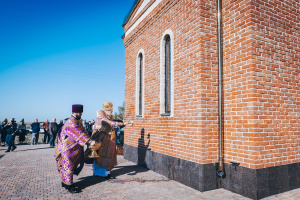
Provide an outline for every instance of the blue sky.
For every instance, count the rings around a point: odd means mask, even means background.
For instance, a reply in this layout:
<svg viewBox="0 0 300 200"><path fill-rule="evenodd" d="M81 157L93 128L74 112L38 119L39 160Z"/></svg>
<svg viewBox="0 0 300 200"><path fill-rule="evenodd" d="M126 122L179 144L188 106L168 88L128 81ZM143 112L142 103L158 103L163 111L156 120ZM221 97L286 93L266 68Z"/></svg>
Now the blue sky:
<svg viewBox="0 0 300 200"><path fill-rule="evenodd" d="M70 116L72 104L84 104L84 110L82 118L89 120L96 118L96 110L102 109L102 103L107 100L114 102L114 111L124 103L125 49L121 37L124 32L122 25L123 19L132 5L134 0L118 0L112 1L92 0L0 0L0 83L1 87L0 104L0 121L14 117L19 121L23 118L27 121L32 121L37 117L41 122L55 117L59 120Z"/></svg>

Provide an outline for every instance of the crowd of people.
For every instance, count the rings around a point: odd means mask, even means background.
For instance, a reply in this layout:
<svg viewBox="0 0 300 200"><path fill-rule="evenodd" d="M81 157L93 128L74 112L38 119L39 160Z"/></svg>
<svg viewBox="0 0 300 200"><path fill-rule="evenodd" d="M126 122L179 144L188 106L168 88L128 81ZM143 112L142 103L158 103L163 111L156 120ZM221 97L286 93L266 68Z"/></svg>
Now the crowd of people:
<svg viewBox="0 0 300 200"><path fill-rule="evenodd" d="M49 144L50 142L50 147L55 147L55 141L57 136L60 132L60 131L64 124L62 119L58 125L56 122L56 118L53 118L52 122L50 124L48 120L48 118L43 124L44 134L43 143L45 144ZM38 119L35 119L34 123L31 124L30 128L32 131L31 145L39 144L38 143L40 131L40 123L38 123ZM57 144L57 141L56 142Z"/></svg>
<svg viewBox="0 0 300 200"><path fill-rule="evenodd" d="M112 179L116 178L111 175L111 171L117 164L117 145L123 141L117 137L120 136L120 129L124 128L129 123L125 123L121 120L115 120L113 114L113 105L110 101L103 104L103 110L97 110L97 119L86 123L86 120L82 120L81 118L83 111L83 105L79 104L72 105L72 113L71 117L67 118L64 124L62 119L59 124L56 123L56 119L54 117L51 123L47 120L43 123L44 134L43 143L48 144L50 143L50 147L55 147L55 159L57 163L57 169L60 174L61 172L61 186L68 190L71 193L79 192L73 183L73 174L78 175L83 167L84 163L88 163L93 164L93 175L96 176L103 177L106 179ZM18 126L13 117L8 124L6 119L3 122L0 128L1 138L1 144L3 145L7 144L8 148L6 152L14 151L17 148L15 144L15 138L18 134L20 143L25 142L26 130L26 126L23 119ZM34 145L38 143L39 135L41 128L37 118L30 126L32 134L31 145ZM91 152L94 149L97 156L92 156ZM86 143L88 147L85 152L83 147Z"/></svg>
<svg viewBox="0 0 300 200"><path fill-rule="evenodd" d="M11 118L9 123L7 119L3 120L0 126L0 145L4 146L8 146L7 152L14 151L17 147L15 144L16 137L18 136L19 144L25 144L26 136L28 132L32 132L31 140L30 145L34 145L38 144L39 137L41 130L41 123L39 123L37 118L30 126L28 131L25 123L23 118L18 125L14 118ZM47 119L42 125L44 132L44 136L43 140L42 140L44 144L50 144L50 147L55 147L55 143L58 144L58 137L57 137L60 132L63 125L64 125L63 120L60 120L60 123L56 123L56 118L53 118L51 124ZM83 126L91 137L92 132L95 121L93 120L86 123L85 118L83 121Z"/></svg>
<svg viewBox="0 0 300 200"><path fill-rule="evenodd" d="M5 119L0 126L0 133L1 145L4 146L7 144L8 148L6 152L14 151L17 148L15 144L15 138L18 134L19 136L19 143L23 144L25 140L26 130L26 126L24 123L24 119L21 120L19 126L16 122L14 118L11 118L9 122Z"/></svg>
<svg viewBox="0 0 300 200"><path fill-rule="evenodd" d="M82 122L83 126L87 131L90 136L92 135L92 132L94 128L95 121L94 120L90 121L87 123L85 118Z"/></svg>

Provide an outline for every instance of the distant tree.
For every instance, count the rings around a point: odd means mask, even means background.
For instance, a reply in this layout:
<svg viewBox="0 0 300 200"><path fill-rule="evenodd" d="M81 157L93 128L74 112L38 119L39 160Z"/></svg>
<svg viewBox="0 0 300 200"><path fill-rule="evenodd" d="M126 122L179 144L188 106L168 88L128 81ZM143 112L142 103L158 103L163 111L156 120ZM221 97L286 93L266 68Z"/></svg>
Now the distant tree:
<svg viewBox="0 0 300 200"><path fill-rule="evenodd" d="M118 112L115 112L114 114L114 118L117 120L124 120L124 103L123 101L123 105L118 107Z"/></svg>

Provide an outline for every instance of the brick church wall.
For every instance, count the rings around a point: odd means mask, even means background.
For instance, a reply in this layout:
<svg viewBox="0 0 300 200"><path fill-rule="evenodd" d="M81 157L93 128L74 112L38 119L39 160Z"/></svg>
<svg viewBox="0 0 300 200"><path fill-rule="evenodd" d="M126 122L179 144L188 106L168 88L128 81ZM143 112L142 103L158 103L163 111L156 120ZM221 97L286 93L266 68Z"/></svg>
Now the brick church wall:
<svg viewBox="0 0 300 200"><path fill-rule="evenodd" d="M141 130L144 128L146 134L150 133L150 146L151 150L164 154L200 163L210 163L217 162L218 156L218 113L217 78L218 74L217 69L217 36L215 20L216 16L215 10L216 4L214 1L177 1L165 1L155 8L138 27L125 38L125 58L126 62L125 77L125 121L135 121L134 126L126 128L126 132L131 134L126 134L126 144L137 146L139 141L141 146L148 141L146 137L141 143ZM160 43L164 32L170 28L174 35L174 117L160 117ZM135 96L136 74L136 63L137 55L140 49L144 49L145 53L145 78L144 83L145 91L144 118L135 118ZM125 28L126 31L131 24L127 24Z"/></svg>
<svg viewBox="0 0 300 200"><path fill-rule="evenodd" d="M243 166L255 169L300 162L300 74L300 55L300 16L299 1L261 1L257 0L233 1L223 1L224 27L224 106L225 162L239 162Z"/></svg>
<svg viewBox="0 0 300 200"><path fill-rule="evenodd" d="M143 165L170 178L202 191L212 190L221 187L254 199L257 199L300 187L300 41L300 2L295 0L272 1L248 0L223 0L223 61L224 147L225 176L217 182L216 172L218 168L219 143L218 122L218 71L217 38L217 6L214 0L164 0L141 21L137 27L124 37L125 53L125 121L134 121L134 125L125 128L125 158ZM162 37L166 30L171 30L174 36L174 117L160 117L160 48ZM139 52L144 52L144 92L143 117L136 117L136 65ZM131 19L136 10L124 27L125 33L138 19ZM150 0L148 5L136 16L140 17L156 1ZM241 163L236 169L230 162Z"/></svg>

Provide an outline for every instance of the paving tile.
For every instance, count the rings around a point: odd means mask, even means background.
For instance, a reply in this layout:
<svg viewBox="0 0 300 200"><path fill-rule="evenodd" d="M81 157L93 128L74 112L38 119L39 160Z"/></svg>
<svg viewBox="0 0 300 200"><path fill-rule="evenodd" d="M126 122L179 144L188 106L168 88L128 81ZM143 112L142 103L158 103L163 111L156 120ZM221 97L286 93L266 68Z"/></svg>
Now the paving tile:
<svg viewBox="0 0 300 200"><path fill-rule="evenodd" d="M54 158L54 149L45 144L37 145L18 145L16 151L4 154L6 147L0 147L0 155L4 155L0 160L0 199L22 199L26 200L35 199L71 199L88 200L99 199L122 199L126 200L133 199L153 199L155 200L160 199L164 200L175 199L186 200L233 199L250 199L224 189L220 189L203 192L193 189L143 167L137 165L124 159L123 156L118 156L118 166L115 167L112 173L117 179L108 181L102 178L92 176L92 165L86 165L79 176L74 176L74 182L82 191L77 194L71 194L61 187L61 175L57 173L56 164ZM265 198L265 200L278 199L300 199L300 189L296 189L291 191Z"/></svg>

